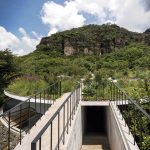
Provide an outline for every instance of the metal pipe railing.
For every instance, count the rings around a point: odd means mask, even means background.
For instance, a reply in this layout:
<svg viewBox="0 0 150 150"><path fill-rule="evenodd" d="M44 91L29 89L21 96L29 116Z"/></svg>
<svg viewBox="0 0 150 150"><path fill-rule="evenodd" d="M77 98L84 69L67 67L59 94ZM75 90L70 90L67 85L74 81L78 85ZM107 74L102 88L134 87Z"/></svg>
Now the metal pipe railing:
<svg viewBox="0 0 150 150"><path fill-rule="evenodd" d="M145 149L143 143L144 145L144 138L148 138L150 134L150 115L141 107L122 89L121 89L117 83L111 82L111 99L120 111L120 112L122 115L122 119L125 119L125 125L127 124L129 128L129 135L131 131L134 138L134 145L136 141L141 150L144 149ZM144 124L144 128L143 126Z"/></svg>
<svg viewBox="0 0 150 150"><path fill-rule="evenodd" d="M36 150L37 148L37 143L39 143L39 149L41 149L42 144L42 137L43 135L50 126L50 131L51 131L49 136L50 140L50 148L51 150L57 148L59 150L60 148L60 143L65 144L65 137L67 133L68 135L69 126L71 126L72 121L78 106L80 99L80 83L69 95L63 103L53 115L43 128L41 130L31 143L31 150ZM54 119L58 119L57 122L57 131L55 131L55 134L57 134L57 144L56 142L54 146L53 136L54 137L53 131L54 125L53 126ZM62 111L62 115L60 118L61 110ZM60 124L61 121L64 123ZM62 130L59 129L63 128L62 129ZM61 117L61 120L60 119Z"/></svg>

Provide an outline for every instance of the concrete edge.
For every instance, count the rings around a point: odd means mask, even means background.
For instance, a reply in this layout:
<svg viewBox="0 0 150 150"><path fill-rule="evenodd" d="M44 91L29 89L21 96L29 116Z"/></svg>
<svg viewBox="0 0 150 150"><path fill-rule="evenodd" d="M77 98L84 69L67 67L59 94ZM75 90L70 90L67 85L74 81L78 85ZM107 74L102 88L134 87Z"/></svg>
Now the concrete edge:
<svg viewBox="0 0 150 150"><path fill-rule="evenodd" d="M4 94L10 98L22 101L24 101L24 102L28 100L30 98L30 101L31 102L35 102L35 99L33 98L31 98L29 97L31 96L21 96L13 94L8 91L5 91L4 89ZM40 102L40 99L36 99L36 104L37 103L43 103L52 104L52 102L51 101L53 100L47 100L46 98L44 102L44 99L42 98Z"/></svg>
<svg viewBox="0 0 150 150"><path fill-rule="evenodd" d="M121 137L122 137L123 141L124 144L127 150L140 150L136 142L135 141L135 145L132 143L134 143L134 139L132 133L129 134L129 128L126 123L126 126L125 123L124 117L122 120L122 116L119 110L119 107L117 111L117 108L113 102L110 102L110 106L111 108L116 121L116 123L119 129Z"/></svg>

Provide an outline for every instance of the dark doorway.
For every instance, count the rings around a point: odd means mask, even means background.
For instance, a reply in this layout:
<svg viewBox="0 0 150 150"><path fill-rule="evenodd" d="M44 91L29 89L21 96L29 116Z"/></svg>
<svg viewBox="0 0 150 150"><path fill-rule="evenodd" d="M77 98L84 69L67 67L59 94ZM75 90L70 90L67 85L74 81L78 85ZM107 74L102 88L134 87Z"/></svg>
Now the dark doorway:
<svg viewBox="0 0 150 150"><path fill-rule="evenodd" d="M85 124L84 123L85 134L105 134L106 132L106 127L105 112L105 107L95 106L88 106L86 107L85 108L84 118Z"/></svg>

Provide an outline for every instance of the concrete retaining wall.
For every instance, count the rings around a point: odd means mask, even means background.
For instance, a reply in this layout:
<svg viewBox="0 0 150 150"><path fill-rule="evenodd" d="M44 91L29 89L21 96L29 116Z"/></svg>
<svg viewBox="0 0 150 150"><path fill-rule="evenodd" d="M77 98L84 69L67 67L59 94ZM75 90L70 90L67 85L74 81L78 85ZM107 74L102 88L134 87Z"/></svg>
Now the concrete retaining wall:
<svg viewBox="0 0 150 150"><path fill-rule="evenodd" d="M112 109L110 106L106 108L107 128L107 134L109 143L111 150L126 150L124 143L120 134L120 132L118 126L116 122L115 117L113 113Z"/></svg>
<svg viewBox="0 0 150 150"><path fill-rule="evenodd" d="M130 132L129 134L129 129L127 125L125 125L125 121L122 116L122 115L119 110L117 106L112 102L110 102L110 106L106 108L107 127L107 134L109 142L109 143L111 150L139 150L137 143L134 143L134 139L132 134Z"/></svg>
<svg viewBox="0 0 150 150"><path fill-rule="evenodd" d="M80 150L82 145L82 111L81 106L79 106L77 111L76 114L76 115L71 128L70 131L69 135L67 136L67 140L65 145L63 146L63 150Z"/></svg>
<svg viewBox="0 0 150 150"><path fill-rule="evenodd" d="M36 107L34 102L30 102L30 107L32 108L38 113L45 114L43 113L47 111L45 110L49 110L48 109L52 104L36 103ZM5 110L6 109L6 111L11 108L15 107L14 103L15 105L16 103L16 105L20 103L21 102L23 102L18 100L12 99L14 100L11 100L5 104L5 107L7 108L4 108L4 112ZM19 113L20 109L28 108L29 106L29 102L25 102L20 106L22 107L19 106L15 108L10 112L13 113L11 112L16 112L16 113L13 114L16 115L17 115L17 114L16 110L17 112L18 110L18 115L20 112ZM45 104L45 108L44 106Z"/></svg>

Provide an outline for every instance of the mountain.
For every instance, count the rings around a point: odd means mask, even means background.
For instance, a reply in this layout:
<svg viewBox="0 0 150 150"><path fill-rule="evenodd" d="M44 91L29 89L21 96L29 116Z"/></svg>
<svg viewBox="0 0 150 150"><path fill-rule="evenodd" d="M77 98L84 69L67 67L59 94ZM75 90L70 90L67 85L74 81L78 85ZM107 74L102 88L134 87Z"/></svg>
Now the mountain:
<svg viewBox="0 0 150 150"><path fill-rule="evenodd" d="M128 30L118 26L114 24L105 24L103 25L89 25L78 28L73 28L73 29L61 32L51 35L52 36L42 38L40 43L37 47L37 51L45 51L54 54L54 53L63 54L67 56L72 55L80 55L78 54L85 55L102 55L106 53L110 53L118 50L119 49L129 45L132 43L142 43L140 42L146 43L150 45L150 34L149 30L147 30L143 33L139 33L128 31Z"/></svg>

